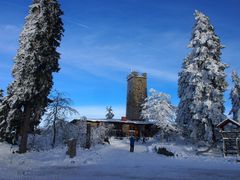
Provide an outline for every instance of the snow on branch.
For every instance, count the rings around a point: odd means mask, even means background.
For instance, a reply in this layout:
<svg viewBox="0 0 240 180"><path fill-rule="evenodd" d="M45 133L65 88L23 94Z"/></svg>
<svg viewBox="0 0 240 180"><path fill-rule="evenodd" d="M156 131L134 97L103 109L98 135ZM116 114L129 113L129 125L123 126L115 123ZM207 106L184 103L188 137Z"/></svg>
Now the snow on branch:
<svg viewBox="0 0 240 180"><path fill-rule="evenodd" d="M171 103L170 99L171 99L170 95L164 93L158 92L154 89L150 89L150 96L146 98L146 99L143 105L142 106L143 109L141 113L142 117L147 120L155 120L158 127L166 131L172 130L175 131L176 129L173 124L174 124L175 119L175 115L176 107L174 107Z"/></svg>

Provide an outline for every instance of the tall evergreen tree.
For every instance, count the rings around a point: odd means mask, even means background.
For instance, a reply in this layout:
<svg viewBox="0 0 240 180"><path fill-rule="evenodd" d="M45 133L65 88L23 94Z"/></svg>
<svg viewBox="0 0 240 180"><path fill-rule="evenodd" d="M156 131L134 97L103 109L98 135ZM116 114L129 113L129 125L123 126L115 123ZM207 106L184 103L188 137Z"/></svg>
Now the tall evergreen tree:
<svg viewBox="0 0 240 180"><path fill-rule="evenodd" d="M240 79L237 73L235 72L233 72L232 75L232 80L234 84L234 86L231 91L230 97L232 104L232 108L229 114L233 114L233 119L236 121L240 121Z"/></svg>
<svg viewBox="0 0 240 180"><path fill-rule="evenodd" d="M178 83L179 85L178 92L180 99L176 121L186 134L195 140L201 140L203 139L209 142L216 142L215 131L215 126L225 118L224 114L224 101L223 94L227 87L227 84L225 80L226 75L224 71L227 65L222 63L220 59L222 46L219 37L215 34L214 29L210 22L209 18L199 11L195 11L195 18L196 21L189 46L192 50L183 63L182 70L179 74L179 79Z"/></svg>
<svg viewBox="0 0 240 180"><path fill-rule="evenodd" d="M60 55L57 51L57 47L59 47L63 31L63 24L60 17L63 13L57 0L34 0L32 5L30 7L29 14L26 18L26 22L23 30L20 36L20 47L15 58L15 62L12 74L13 74L14 79L13 83L9 86L7 98L3 101L4 107L0 109L1 121L0 129L2 138L13 138L13 134L22 136L19 147L19 152L22 153L26 152L28 132L36 125L38 124L40 119L43 114L48 101L48 96L53 84L53 78L52 73L60 71L58 62Z"/></svg>

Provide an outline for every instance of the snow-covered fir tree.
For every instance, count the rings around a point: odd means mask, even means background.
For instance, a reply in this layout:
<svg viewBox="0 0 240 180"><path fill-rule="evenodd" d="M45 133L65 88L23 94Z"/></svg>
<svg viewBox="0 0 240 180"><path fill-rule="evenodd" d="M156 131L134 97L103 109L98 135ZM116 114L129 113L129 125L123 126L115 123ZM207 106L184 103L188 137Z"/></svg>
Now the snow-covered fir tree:
<svg viewBox="0 0 240 180"><path fill-rule="evenodd" d="M142 110L141 115L143 119L148 120L153 120L157 121L157 126L164 131L167 131L171 130L173 131L177 129L173 125L175 121L176 106L175 108L171 103L171 99L170 95L156 91L155 89L150 89L150 94L146 99L142 106Z"/></svg>
<svg viewBox="0 0 240 180"><path fill-rule="evenodd" d="M184 131L186 136L190 136L194 140L205 140L209 142L216 142L215 131L215 126L225 118L224 113L224 99L223 94L227 87L227 83L225 80L226 75L224 71L227 65L222 63L220 59L222 46L219 37L215 34L214 29L210 22L209 18L201 12L195 11L195 18L196 21L189 46L193 50L184 61L181 72L179 73L179 77L178 86L179 84L178 93L180 98L180 102L178 107L177 118L176 120L178 124Z"/></svg>
<svg viewBox="0 0 240 180"><path fill-rule="evenodd" d="M114 115L111 105L110 107L106 107L107 114L105 115L106 117L106 119L113 119Z"/></svg>
<svg viewBox="0 0 240 180"><path fill-rule="evenodd" d="M234 71L232 74L232 80L234 84L234 86L231 91L230 97L232 104L232 108L229 114L233 114L233 120L238 121L240 121L240 79L237 73Z"/></svg>
<svg viewBox="0 0 240 180"><path fill-rule="evenodd" d="M19 147L20 154L26 152L27 138L29 130L32 130L34 126L38 124L41 117L48 102L48 96L53 84L53 78L52 73L60 71L58 62L60 55L57 51L58 46L59 48L63 30L63 24L61 18L62 12L60 8L60 5L57 0L34 0L32 5L30 7L29 14L26 18L26 22L20 37L20 46L16 55L14 67L12 72L14 79L13 83L8 87L7 98L3 100L3 105L0 110L1 120L0 118L1 126L0 124L1 138L5 139L8 138L13 139L12 134L19 135L21 136L21 141Z"/></svg>

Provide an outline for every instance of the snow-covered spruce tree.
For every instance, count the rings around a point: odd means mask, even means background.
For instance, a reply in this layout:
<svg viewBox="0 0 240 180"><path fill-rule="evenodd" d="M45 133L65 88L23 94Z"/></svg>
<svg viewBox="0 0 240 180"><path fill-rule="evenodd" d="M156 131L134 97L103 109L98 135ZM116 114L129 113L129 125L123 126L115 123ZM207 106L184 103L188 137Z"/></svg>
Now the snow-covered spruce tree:
<svg viewBox="0 0 240 180"><path fill-rule="evenodd" d="M224 99L223 94L227 87L227 83L225 80L226 75L224 71L227 66L226 64L221 63L221 50L223 47L220 42L219 37L215 34L213 26L210 23L209 18L199 11L195 11L195 18L196 21L189 46L192 50L192 51L185 60L182 67L183 68L179 75L178 86L179 84L178 93L180 98L180 102L178 108L177 117L176 121L181 128L185 129L186 135L191 137L194 140L205 140L211 143L216 141L215 132L215 126L225 118L224 114Z"/></svg>
<svg viewBox="0 0 240 180"><path fill-rule="evenodd" d="M57 47L59 47L63 31L63 24L60 17L63 13L57 0L34 0L32 5L30 7L29 14L26 18L26 22L23 30L20 36L20 46L16 55L14 67L12 72L14 79L13 83L8 87L7 98L3 101L4 107L0 109L1 121L0 129L1 133L1 138L6 139L13 139L12 131L16 136L21 135L21 140L19 146L19 152L22 153L26 152L28 132L36 125L38 124L40 119L43 114L48 101L48 96L53 84L53 78L52 73L60 71L58 62L60 55L57 51Z"/></svg>
<svg viewBox="0 0 240 180"><path fill-rule="evenodd" d="M232 104L232 108L229 114L233 114L233 120L238 121L240 121L240 79L237 73L234 71L232 74L232 80L234 84L234 86L231 91L230 97Z"/></svg>
<svg viewBox="0 0 240 180"><path fill-rule="evenodd" d="M161 130L165 132L172 131L176 131L176 129L173 124L174 124L175 120L176 107L174 107L171 103L170 99L171 99L170 95L168 95L164 93L160 93L158 92L154 89L150 89L150 96L146 98L146 99L142 106L142 110L141 115L143 119L148 120L155 120L157 121L157 125Z"/></svg>
<svg viewBox="0 0 240 180"><path fill-rule="evenodd" d="M107 114L105 115L106 117L106 119L113 119L114 115L111 105L110 107L106 107Z"/></svg>

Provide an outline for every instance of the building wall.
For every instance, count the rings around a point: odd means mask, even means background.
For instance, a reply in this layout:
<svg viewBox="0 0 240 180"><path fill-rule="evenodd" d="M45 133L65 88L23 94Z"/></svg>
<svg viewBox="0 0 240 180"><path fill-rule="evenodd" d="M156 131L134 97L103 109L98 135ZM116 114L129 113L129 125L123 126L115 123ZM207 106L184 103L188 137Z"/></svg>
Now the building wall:
<svg viewBox="0 0 240 180"><path fill-rule="evenodd" d="M127 103L126 116L128 120L135 120L133 121L139 120L143 120L141 117L141 112L142 108L141 106L146 98L147 96L147 74L145 73L141 74L136 72L133 72L128 76L127 81L128 82L127 89Z"/></svg>

